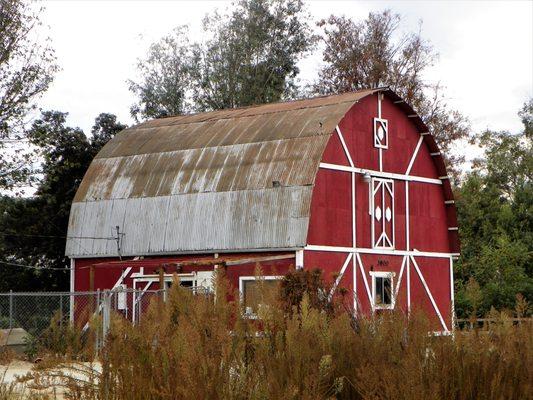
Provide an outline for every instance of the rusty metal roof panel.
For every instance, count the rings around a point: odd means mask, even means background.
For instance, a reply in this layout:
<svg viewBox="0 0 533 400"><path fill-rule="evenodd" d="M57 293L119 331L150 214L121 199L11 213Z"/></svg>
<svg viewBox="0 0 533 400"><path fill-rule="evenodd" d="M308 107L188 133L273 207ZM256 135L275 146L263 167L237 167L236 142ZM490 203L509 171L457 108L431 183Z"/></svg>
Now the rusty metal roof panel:
<svg viewBox="0 0 533 400"><path fill-rule="evenodd" d="M273 181L279 181L282 186L297 186L313 184L316 167L329 136L317 135L313 137L296 138L289 140L274 140L265 142L247 143L230 146L210 147L161 153L144 154L121 157L95 159L76 195L75 201L90 201L121 198L161 196L175 194L267 188L271 186Z"/></svg>
<svg viewBox="0 0 533 400"><path fill-rule="evenodd" d="M377 89L333 96L166 118L145 122L120 132L99 153L91 164L74 198L69 225L69 236L84 238L67 240L66 254L72 257L117 256L116 242L109 239L116 225L124 233L122 247L123 255L143 255L193 251L297 248L305 245L312 188L321 157L331 133L349 109L360 99L383 89Z"/></svg>

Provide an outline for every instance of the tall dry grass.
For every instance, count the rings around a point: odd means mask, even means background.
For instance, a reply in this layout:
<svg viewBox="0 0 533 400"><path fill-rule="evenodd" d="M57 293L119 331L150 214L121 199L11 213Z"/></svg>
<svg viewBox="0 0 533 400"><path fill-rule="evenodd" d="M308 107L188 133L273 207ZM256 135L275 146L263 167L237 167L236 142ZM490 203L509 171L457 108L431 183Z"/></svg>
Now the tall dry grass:
<svg viewBox="0 0 533 400"><path fill-rule="evenodd" d="M514 325L503 316L486 330L458 332L454 337L436 337L428 334L430 327L422 316L413 315L407 322L403 315L388 314L372 319L354 320L350 314L340 309L326 312L310 305L309 297L304 295L298 310L292 313L271 293L263 293L267 306L261 307L259 319L244 318L238 302L227 301L227 285L221 279L217 285L216 300L192 294L174 284L166 304L154 303L139 326L134 326L117 317L101 356L102 372L96 384L78 388L73 398L83 399L406 399L532 399L533 339L531 325Z"/></svg>

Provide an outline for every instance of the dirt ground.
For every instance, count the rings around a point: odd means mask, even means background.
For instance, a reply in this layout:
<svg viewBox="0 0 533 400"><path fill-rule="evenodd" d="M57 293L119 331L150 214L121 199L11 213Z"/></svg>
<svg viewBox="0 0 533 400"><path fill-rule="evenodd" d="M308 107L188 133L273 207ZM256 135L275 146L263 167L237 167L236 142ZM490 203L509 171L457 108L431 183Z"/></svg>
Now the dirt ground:
<svg viewBox="0 0 533 400"><path fill-rule="evenodd" d="M98 363L75 363L63 365L56 368L44 369L36 364L24 361L15 360L5 365L0 365L0 384L6 387L14 386L14 392L17 397L23 398L31 393L39 393L48 394L51 399L62 399L66 390L65 383L72 378L80 382L88 382L98 376L101 371L101 365Z"/></svg>

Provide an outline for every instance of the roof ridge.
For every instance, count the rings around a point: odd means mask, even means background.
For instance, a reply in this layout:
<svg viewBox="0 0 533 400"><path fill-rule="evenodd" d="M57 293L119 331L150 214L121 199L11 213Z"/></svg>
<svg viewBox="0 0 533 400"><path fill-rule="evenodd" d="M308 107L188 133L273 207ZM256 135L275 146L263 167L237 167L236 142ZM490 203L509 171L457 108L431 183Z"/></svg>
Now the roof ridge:
<svg viewBox="0 0 533 400"><path fill-rule="evenodd" d="M390 87L379 87L346 92L291 100L287 101L259 104L234 108L207 111L189 114L182 114L152 119L133 126L127 129L149 129L154 127L149 124L158 121L176 119L176 123L160 125L157 126L169 126L196 123L200 123L209 121L229 119L237 117L252 117L258 115L262 115L286 111L291 111L308 108L318 108L326 104L307 105L297 106L292 108L288 108L284 110L267 110L262 112L252 113L245 115L239 115L239 112L243 112L250 110L264 108L274 108L275 106L317 101L330 98L333 99L336 97L346 97L350 95L360 95L366 92L370 94L380 91L390 90ZM226 116L220 116L216 118L208 118L209 114L224 113L230 114ZM332 104L341 104L356 101L353 99L348 99L330 103ZM206 119L200 119L197 121L186 121L192 118L201 116L205 115ZM183 122L179 121L183 118Z"/></svg>

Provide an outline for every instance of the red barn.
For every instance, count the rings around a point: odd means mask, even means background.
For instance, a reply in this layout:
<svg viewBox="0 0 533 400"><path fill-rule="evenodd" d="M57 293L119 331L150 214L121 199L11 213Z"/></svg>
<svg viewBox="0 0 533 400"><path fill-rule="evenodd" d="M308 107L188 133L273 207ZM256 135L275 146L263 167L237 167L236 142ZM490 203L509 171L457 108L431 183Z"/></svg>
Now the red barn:
<svg viewBox="0 0 533 400"><path fill-rule="evenodd" d="M291 268L321 268L335 289L347 288L355 311L367 314L380 309L423 309L445 332L452 329L453 291L453 261L459 250L455 204L442 157L431 133L413 109L387 87L350 93L289 102L157 119L139 124L117 134L99 153L89 167L72 204L66 252L71 259L71 289L78 291L124 287L139 289L159 289L159 269L165 267L164 280L170 282L173 273L179 273L182 285L210 287L212 272L216 265L225 265L230 281L254 311L254 269L259 266L268 279L277 279Z"/></svg>

